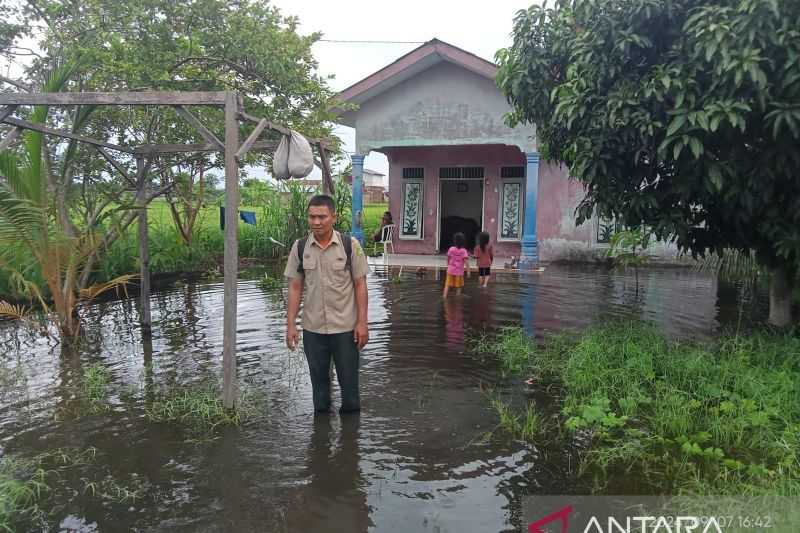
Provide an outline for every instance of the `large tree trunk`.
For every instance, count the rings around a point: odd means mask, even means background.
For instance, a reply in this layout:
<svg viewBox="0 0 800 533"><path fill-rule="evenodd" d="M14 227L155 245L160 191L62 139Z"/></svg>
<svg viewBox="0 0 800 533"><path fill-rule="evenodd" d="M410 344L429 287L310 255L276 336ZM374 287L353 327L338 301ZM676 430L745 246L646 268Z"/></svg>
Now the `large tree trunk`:
<svg viewBox="0 0 800 533"><path fill-rule="evenodd" d="M770 300L769 323L779 327L785 327L791 323L792 293L792 284L785 266L780 266L772 269L770 280Z"/></svg>

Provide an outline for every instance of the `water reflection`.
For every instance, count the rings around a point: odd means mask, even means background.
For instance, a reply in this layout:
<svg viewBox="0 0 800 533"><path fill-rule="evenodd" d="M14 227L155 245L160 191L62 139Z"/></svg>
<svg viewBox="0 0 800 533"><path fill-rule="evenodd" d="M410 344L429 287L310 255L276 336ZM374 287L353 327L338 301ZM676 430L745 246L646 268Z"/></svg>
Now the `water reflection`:
<svg viewBox="0 0 800 533"><path fill-rule="evenodd" d="M534 274L531 279L525 280L523 287L521 302L522 306L522 325L523 329L528 336L534 337L536 332L535 323L535 314L537 299L538 280L537 278L538 274Z"/></svg>
<svg viewBox="0 0 800 533"><path fill-rule="evenodd" d="M464 349L465 330L464 321L464 302L461 296L458 296L444 300L444 314L446 335L446 347L453 353L463 353Z"/></svg>
<svg viewBox="0 0 800 533"><path fill-rule="evenodd" d="M364 532L374 525L370 520L364 481L359 466L359 438L360 415L356 413L344 415L339 418L338 428L334 427L332 415L318 415L313 418L313 431L306 454L306 481L300 496L293 504L287 520L287 531L313 531L323 529L332 532Z"/></svg>

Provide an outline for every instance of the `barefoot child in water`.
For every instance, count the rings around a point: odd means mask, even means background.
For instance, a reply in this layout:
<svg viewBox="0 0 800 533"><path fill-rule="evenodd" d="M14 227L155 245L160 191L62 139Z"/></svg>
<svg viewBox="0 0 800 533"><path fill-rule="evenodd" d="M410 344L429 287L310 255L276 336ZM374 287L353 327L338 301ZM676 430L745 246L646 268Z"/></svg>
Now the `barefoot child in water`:
<svg viewBox="0 0 800 533"><path fill-rule="evenodd" d="M456 293L460 295L464 284L465 264L469 257L469 253L465 248L465 237L463 233L459 232L453 235L453 245L448 249L447 256L447 275L443 295L444 299L448 296L449 288L452 287L456 289Z"/></svg>
<svg viewBox="0 0 800 533"><path fill-rule="evenodd" d="M486 232L481 232L478 237L478 246L475 247L473 254L475 256L479 273L479 287L487 288L490 276L490 269L494 258L492 245L490 243L490 235Z"/></svg>

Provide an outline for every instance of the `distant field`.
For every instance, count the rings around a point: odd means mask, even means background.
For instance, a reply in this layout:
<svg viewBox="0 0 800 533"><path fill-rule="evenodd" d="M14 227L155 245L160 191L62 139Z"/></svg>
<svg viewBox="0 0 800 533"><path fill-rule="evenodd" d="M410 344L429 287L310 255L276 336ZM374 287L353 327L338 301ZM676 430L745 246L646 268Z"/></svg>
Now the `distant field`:
<svg viewBox="0 0 800 533"><path fill-rule="evenodd" d="M364 206L363 219L364 231L365 236L369 236L376 231L380 225L380 221L384 212L388 209L388 204L368 204ZM152 202L149 207L149 222L151 226L166 225L172 225L173 223L168 204L162 199L157 199ZM219 227L219 207L215 205L208 205L202 209L198 217L198 227L207 228ZM262 208L256 206L248 206L242 205L239 210L251 211L255 212L257 217Z"/></svg>

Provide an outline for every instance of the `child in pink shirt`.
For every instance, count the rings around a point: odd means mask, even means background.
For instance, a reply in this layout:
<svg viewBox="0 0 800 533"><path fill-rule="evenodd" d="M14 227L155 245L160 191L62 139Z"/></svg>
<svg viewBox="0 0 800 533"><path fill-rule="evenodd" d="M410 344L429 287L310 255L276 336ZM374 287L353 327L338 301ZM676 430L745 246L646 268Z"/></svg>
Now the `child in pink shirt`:
<svg viewBox="0 0 800 533"><path fill-rule="evenodd" d="M448 249L447 256L447 275L443 295L444 299L448 296L449 288L452 287L456 289L456 293L460 294L464 284L465 264L469 258L469 254L465 247L465 237L463 233L459 232L454 234L453 239L453 245Z"/></svg>
<svg viewBox="0 0 800 533"><path fill-rule="evenodd" d="M473 254L475 256L479 273L479 281L480 287L485 288L488 286L491 266L494 258L493 249L490 243L490 235L486 232L481 232L478 237L478 246L475 247Z"/></svg>

